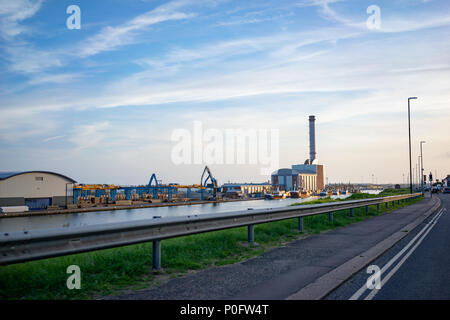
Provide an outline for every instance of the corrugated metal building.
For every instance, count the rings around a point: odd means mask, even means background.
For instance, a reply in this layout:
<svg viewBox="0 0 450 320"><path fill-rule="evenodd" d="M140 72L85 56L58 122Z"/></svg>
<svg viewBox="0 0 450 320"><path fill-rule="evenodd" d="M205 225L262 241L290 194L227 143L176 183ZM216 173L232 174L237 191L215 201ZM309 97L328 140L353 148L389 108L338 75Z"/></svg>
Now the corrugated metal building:
<svg viewBox="0 0 450 320"><path fill-rule="evenodd" d="M317 191L317 175L313 172L302 172L293 168L292 169L286 168L282 168L272 173L271 178L272 185L279 190L290 191L298 190L303 191Z"/></svg>
<svg viewBox="0 0 450 320"><path fill-rule="evenodd" d="M325 177L324 166L319 164L302 164L298 165L293 165L292 168L300 172L301 173L308 174L312 174L316 175L316 184L315 188L317 188L313 191L319 190L323 190L325 187ZM305 191L309 191L311 190L307 190Z"/></svg>
<svg viewBox="0 0 450 320"><path fill-rule="evenodd" d="M269 183L265 182L266 183L227 183L221 186L223 194L224 193L249 194L256 194L261 193L270 192L271 186Z"/></svg>
<svg viewBox="0 0 450 320"><path fill-rule="evenodd" d="M271 178L272 185L279 190L290 191L304 191L313 192L323 190L325 186L324 177L324 170L323 165L309 164L303 164L299 165L293 165L291 169L285 168L280 169L272 173Z"/></svg>
<svg viewBox="0 0 450 320"><path fill-rule="evenodd" d="M0 206L28 206L31 210L36 209L44 209L50 205L58 205L63 206L72 203L72 193L73 185L76 181L68 177L58 173L43 171L22 171L20 172L0 172Z"/></svg>

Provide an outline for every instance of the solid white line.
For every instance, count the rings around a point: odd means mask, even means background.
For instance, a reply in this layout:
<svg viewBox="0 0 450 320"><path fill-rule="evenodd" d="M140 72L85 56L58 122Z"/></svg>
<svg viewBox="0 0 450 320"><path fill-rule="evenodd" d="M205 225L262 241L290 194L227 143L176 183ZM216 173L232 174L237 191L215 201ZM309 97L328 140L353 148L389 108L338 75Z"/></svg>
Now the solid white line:
<svg viewBox="0 0 450 320"><path fill-rule="evenodd" d="M417 248L425 238L427 235L434 227L437 223L443 212L439 213L439 217L435 220L431 226L425 233L417 243L411 249L399 262L382 280L381 283L381 287L383 287L389 280L398 270L408 258ZM363 300L370 300L382 289L375 289Z"/></svg>
<svg viewBox="0 0 450 320"><path fill-rule="evenodd" d="M413 245L413 244L426 230L434 221L437 217L442 211L444 209L441 209L424 227L408 244L389 261L381 270L381 274L383 274L395 261L401 257L406 250ZM365 291L368 290L366 283L364 283L363 286L350 297L349 300L358 300Z"/></svg>

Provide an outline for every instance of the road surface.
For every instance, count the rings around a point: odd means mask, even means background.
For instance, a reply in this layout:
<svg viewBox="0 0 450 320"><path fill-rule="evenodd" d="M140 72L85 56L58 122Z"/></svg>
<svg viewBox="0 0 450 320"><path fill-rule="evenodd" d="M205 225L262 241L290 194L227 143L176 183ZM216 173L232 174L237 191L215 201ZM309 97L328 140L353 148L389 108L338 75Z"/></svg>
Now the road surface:
<svg viewBox="0 0 450 320"><path fill-rule="evenodd" d="M362 270L329 295L325 299L338 299L409 300L450 300L450 194L442 194L437 196L443 201L441 209L430 217L406 237L371 264L378 267L381 271L379 279L380 289L373 288L376 282L369 281L370 290L367 285L368 278L375 275L374 271L368 273L366 268Z"/></svg>

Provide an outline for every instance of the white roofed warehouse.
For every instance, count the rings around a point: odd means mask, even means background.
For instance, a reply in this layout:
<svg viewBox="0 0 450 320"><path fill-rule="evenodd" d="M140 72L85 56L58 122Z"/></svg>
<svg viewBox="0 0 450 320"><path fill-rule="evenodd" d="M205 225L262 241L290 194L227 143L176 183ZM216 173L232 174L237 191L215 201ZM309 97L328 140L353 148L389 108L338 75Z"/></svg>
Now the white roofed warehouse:
<svg viewBox="0 0 450 320"><path fill-rule="evenodd" d="M9 206L28 206L30 210L46 209L49 206L62 206L73 203L72 194L73 185L76 181L68 177L61 174L47 171L20 171L16 172L0 172L0 207Z"/></svg>

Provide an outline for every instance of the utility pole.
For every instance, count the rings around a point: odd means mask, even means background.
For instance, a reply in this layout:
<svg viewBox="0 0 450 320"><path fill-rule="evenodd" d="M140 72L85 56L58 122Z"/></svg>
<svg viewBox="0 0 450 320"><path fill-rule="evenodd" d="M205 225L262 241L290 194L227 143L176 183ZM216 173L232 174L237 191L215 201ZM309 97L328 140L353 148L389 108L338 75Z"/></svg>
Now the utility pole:
<svg viewBox="0 0 450 320"><path fill-rule="evenodd" d="M423 175L424 175L423 172L424 170L423 165L423 161L422 144L427 142L425 141L420 141L420 148L421 156L420 154L421 162L421 181L420 179L421 183L421 187L422 195L424 194L424 190Z"/></svg>
<svg viewBox="0 0 450 320"><path fill-rule="evenodd" d="M420 184L420 180L421 182L420 178L419 173L420 175L420 169L421 157L419 154L418 158L417 169L417 183L418 187Z"/></svg>
<svg viewBox="0 0 450 320"><path fill-rule="evenodd" d="M409 151L410 177L410 193L413 193L412 186L412 168L411 149L411 138L410 119L410 100L415 99L417 99L417 97L409 97L408 100L408 123L409 141Z"/></svg>

